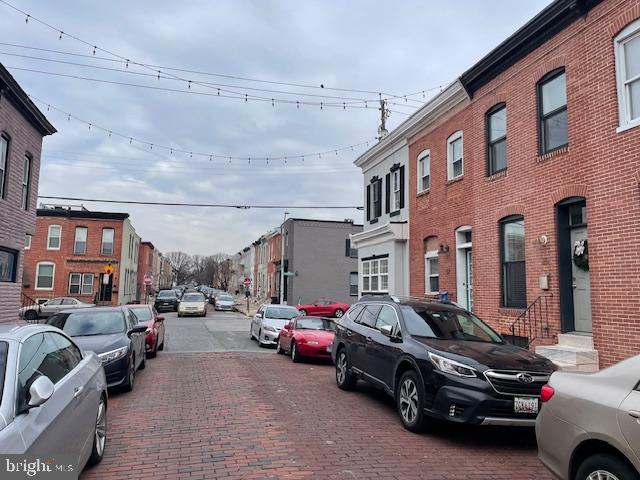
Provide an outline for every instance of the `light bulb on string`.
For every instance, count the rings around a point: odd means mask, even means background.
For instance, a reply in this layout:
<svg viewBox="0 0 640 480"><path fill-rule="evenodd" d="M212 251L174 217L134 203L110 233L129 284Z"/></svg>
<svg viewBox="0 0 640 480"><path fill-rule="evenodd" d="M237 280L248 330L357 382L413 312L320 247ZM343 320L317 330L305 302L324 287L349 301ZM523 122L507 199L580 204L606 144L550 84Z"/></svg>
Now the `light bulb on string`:
<svg viewBox="0 0 640 480"><path fill-rule="evenodd" d="M211 163L212 159L212 155L211 154L209 160Z"/></svg>
<svg viewBox="0 0 640 480"><path fill-rule="evenodd" d="M113 136L112 135L112 131L109 131L109 137Z"/></svg>
<svg viewBox="0 0 640 480"><path fill-rule="evenodd" d="M132 138L130 138L130 142L128 143L132 144Z"/></svg>
<svg viewBox="0 0 640 480"><path fill-rule="evenodd" d="M245 102L249 101L248 100L248 94L245 93Z"/></svg>
<svg viewBox="0 0 640 480"><path fill-rule="evenodd" d="M59 40L63 40L62 39L64 32L62 31L60 31Z"/></svg>
<svg viewBox="0 0 640 480"><path fill-rule="evenodd" d="M233 163L232 162L232 158L230 155L229 160L229 164Z"/></svg>
<svg viewBox="0 0 640 480"><path fill-rule="evenodd" d="M320 102L320 109L323 110L323 102Z"/></svg>
<svg viewBox="0 0 640 480"><path fill-rule="evenodd" d="M47 111L51 110L50 109L50 105L48 103L47 107Z"/></svg>
<svg viewBox="0 0 640 480"><path fill-rule="evenodd" d="M271 102L273 108L274 106L274 100L272 97Z"/></svg>
<svg viewBox="0 0 640 480"><path fill-rule="evenodd" d="M27 14L25 19L25 23L28 23L29 21L30 16L31 15Z"/></svg>
<svg viewBox="0 0 640 480"><path fill-rule="evenodd" d="M71 119L71 115L69 113L68 115L68 121L72 120Z"/></svg>
<svg viewBox="0 0 640 480"><path fill-rule="evenodd" d="M126 59L126 63L125 68L128 68L129 66L129 59Z"/></svg>
<svg viewBox="0 0 640 480"><path fill-rule="evenodd" d="M300 107L299 101L296 101L296 104L298 110Z"/></svg>
<svg viewBox="0 0 640 480"><path fill-rule="evenodd" d="M220 94L220 88L218 88L217 91L218 97Z"/></svg>
<svg viewBox="0 0 640 480"><path fill-rule="evenodd" d="M93 48L93 55L96 55L96 52L97 46L94 45Z"/></svg>
<svg viewBox="0 0 640 480"><path fill-rule="evenodd" d="M161 71L159 69L157 73L157 77L158 81L160 79L160 75Z"/></svg>
<svg viewBox="0 0 640 480"><path fill-rule="evenodd" d="M189 80L188 83L188 89L191 89L191 80Z"/></svg>
<svg viewBox="0 0 640 480"><path fill-rule="evenodd" d="M251 157L249 157L248 160L248 164L251 164Z"/></svg>
<svg viewBox="0 0 640 480"><path fill-rule="evenodd" d="M174 149L170 148L170 155L173 155L173 150Z"/></svg>
<svg viewBox="0 0 640 480"><path fill-rule="evenodd" d="M190 158L193 158L193 152L190 152Z"/></svg>
<svg viewBox="0 0 640 480"><path fill-rule="evenodd" d="M88 125L88 129L91 130L91 128L92 124L90 122Z"/></svg>
<svg viewBox="0 0 640 480"><path fill-rule="evenodd" d="M150 144L150 150L154 149L153 148L153 144Z"/></svg>

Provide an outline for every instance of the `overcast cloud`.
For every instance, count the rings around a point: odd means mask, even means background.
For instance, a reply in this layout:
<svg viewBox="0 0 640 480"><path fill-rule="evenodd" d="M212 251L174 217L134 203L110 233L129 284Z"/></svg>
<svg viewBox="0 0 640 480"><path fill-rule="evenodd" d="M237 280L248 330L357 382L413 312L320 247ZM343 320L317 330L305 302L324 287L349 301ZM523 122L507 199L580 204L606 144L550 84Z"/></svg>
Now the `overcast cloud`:
<svg viewBox="0 0 640 480"><path fill-rule="evenodd" d="M546 0L368 1L194 1L178 2L163 0L91 2L76 0L11 0L16 6L68 32L121 55L145 63L280 81L406 94L449 83L550 2ZM186 90L185 83L15 57L9 53L120 68L118 64L0 45L0 58L27 92L93 123L134 137L187 150L239 156L290 156L358 143L377 136L378 110L350 109L286 105L150 90L19 71L16 67ZM39 105L59 132L45 139L39 190L41 194L79 197L178 202L298 205L358 205L362 203L362 175L352 162L364 149L288 162L253 163L215 160L181 154L173 155L113 137ZM234 253L282 222L283 211L130 206L84 203L89 209L128 212L138 233L163 251L178 250L201 254ZM0 4L0 42L92 55L92 49L45 28ZM354 210L325 211L288 209L294 217L362 220L362 213ZM199 80L236 85L236 92L245 87L272 88L291 91L291 87L272 86L198 75ZM371 99L373 95L306 90L310 92ZM390 119L391 128L407 117L395 112ZM192 92L214 93L211 89L193 85ZM266 97L297 98L281 94L261 93ZM412 112L404 106L391 106L395 111ZM126 71L149 72L143 69L131 67Z"/></svg>

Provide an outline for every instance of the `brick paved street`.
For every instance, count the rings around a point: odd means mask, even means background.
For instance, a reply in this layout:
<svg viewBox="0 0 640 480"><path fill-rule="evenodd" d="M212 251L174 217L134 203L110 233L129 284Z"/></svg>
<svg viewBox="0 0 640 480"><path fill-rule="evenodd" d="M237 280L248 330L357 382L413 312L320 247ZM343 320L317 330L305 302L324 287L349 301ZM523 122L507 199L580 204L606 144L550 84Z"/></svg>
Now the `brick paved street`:
<svg viewBox="0 0 640 480"><path fill-rule="evenodd" d="M333 366L319 364L294 364L284 356L250 353L160 353L138 376L135 390L130 394L118 393L111 395L108 444L105 458L98 467L85 471L81 479L296 479L301 478L408 479L549 479L548 475L537 461L534 432L520 429L466 428L439 427L432 433L417 435L405 431L398 420L392 401L362 384L356 392L342 392L335 386Z"/></svg>

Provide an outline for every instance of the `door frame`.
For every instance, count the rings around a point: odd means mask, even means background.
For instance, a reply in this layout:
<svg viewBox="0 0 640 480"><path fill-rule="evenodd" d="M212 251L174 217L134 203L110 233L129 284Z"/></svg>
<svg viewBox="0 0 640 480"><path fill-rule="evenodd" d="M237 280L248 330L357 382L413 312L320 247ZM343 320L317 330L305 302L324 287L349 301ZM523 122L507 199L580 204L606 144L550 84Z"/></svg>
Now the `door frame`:
<svg viewBox="0 0 640 480"><path fill-rule="evenodd" d="M467 243L466 235L468 232L472 232L472 227L468 225L465 225L458 228L455 233L456 247L456 295L457 303L463 306L466 309L470 311L468 286L467 284L469 277L467 258L467 252L472 249L472 241Z"/></svg>
<svg viewBox="0 0 640 480"><path fill-rule="evenodd" d="M561 333L575 332L573 290L572 254L571 233L571 229L586 227L588 232L587 222L577 225L570 225L570 208L574 206L586 206L586 197L570 197L561 201L556 204L556 228L558 241L557 254L559 285L560 315Z"/></svg>

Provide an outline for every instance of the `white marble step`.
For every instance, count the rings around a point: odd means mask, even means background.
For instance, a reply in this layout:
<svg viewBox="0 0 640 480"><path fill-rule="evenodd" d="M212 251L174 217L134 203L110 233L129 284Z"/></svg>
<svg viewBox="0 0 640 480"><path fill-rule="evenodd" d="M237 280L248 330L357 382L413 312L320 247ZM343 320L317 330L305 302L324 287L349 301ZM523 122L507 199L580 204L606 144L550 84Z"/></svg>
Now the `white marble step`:
<svg viewBox="0 0 640 480"><path fill-rule="evenodd" d="M597 350L557 344L559 345L548 345L536 347L535 352L551 360L560 366L573 366L572 371L596 371L599 367L599 359Z"/></svg>
<svg viewBox="0 0 640 480"><path fill-rule="evenodd" d="M581 348L587 350L594 350L593 337L588 334L566 333L564 334L558 334L558 345Z"/></svg>
<svg viewBox="0 0 640 480"><path fill-rule="evenodd" d="M599 371L598 365L592 364L585 364L577 365L570 363L559 361L552 361L557 366L560 371L571 372L591 373Z"/></svg>

